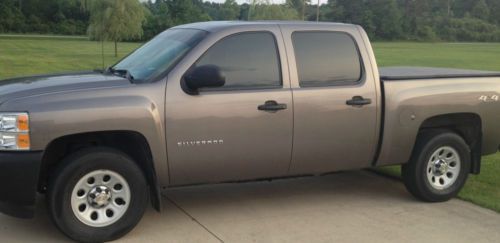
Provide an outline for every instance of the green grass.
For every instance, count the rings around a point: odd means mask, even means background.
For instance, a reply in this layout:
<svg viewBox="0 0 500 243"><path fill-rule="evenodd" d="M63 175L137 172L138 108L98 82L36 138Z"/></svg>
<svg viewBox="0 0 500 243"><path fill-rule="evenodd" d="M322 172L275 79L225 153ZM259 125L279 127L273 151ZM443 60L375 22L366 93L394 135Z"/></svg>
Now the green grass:
<svg viewBox="0 0 500 243"><path fill-rule="evenodd" d="M400 42L382 42L373 44L377 61L379 66L423 66L442 67L459 68L483 70L496 70L500 71L500 43L422 43Z"/></svg>
<svg viewBox="0 0 500 243"><path fill-rule="evenodd" d="M89 41L82 39L67 39L59 37L51 38L36 38L4 36L0 36L0 79L37 74L55 73L59 72L89 70L98 69L102 69L101 43ZM118 46L118 57L114 58L114 43L106 42L104 46L105 50L104 60L106 66L112 64L139 46L141 44L135 43L120 43Z"/></svg>
<svg viewBox="0 0 500 243"><path fill-rule="evenodd" d="M45 36L0 36L0 79L19 76L58 72L86 70L102 68L101 49L101 43L88 41L81 37L69 38L62 36L51 37ZM401 42L379 42L374 44L377 61L380 66L402 65L417 66L452 67L485 70L500 70L500 43L423 43ZM458 196L463 199L500 212L500 154L483 157L482 175L470 176L465 187ZM119 57L114 58L113 43L105 43L105 66L112 64L139 46L139 43L119 43ZM393 166L378 169L384 173L399 176L399 166Z"/></svg>

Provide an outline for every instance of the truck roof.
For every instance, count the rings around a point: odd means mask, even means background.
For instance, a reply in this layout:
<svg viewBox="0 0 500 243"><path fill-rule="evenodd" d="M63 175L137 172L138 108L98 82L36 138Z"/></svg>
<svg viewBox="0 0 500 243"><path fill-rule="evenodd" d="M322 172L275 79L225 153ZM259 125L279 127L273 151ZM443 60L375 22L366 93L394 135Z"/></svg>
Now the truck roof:
<svg viewBox="0 0 500 243"><path fill-rule="evenodd" d="M356 27L352 24L339 23L333 22L323 22L301 21L287 21L271 20L269 21L218 21L200 22L181 25L172 28L187 28L198 29L207 31L212 32L216 32L223 29L231 28L257 26L269 26L282 25L305 26L329 26L333 27L338 26L349 26Z"/></svg>

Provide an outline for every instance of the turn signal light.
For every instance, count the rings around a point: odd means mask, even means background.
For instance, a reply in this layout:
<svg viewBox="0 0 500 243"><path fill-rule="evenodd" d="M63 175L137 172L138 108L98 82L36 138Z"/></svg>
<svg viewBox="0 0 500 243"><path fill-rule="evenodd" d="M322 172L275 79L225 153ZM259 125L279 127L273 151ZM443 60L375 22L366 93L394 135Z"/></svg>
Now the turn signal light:
<svg viewBox="0 0 500 243"><path fill-rule="evenodd" d="M18 149L25 150L29 149L30 147L30 138L28 134L18 134L17 137L17 145Z"/></svg>
<svg viewBox="0 0 500 243"><path fill-rule="evenodd" d="M17 116L17 125L18 131L29 131L29 119L27 114L21 114Z"/></svg>

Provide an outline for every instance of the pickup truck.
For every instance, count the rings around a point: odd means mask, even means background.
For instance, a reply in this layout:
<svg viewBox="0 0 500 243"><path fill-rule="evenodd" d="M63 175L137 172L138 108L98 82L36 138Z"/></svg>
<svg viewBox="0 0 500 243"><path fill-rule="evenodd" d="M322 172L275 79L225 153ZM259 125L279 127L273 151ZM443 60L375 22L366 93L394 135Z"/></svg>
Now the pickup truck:
<svg viewBox="0 0 500 243"><path fill-rule="evenodd" d="M160 212L162 194L172 187L209 183L231 182L294 176L319 175L331 172L401 164L404 184L416 198L430 202L444 201L456 196L470 173L480 173L481 156L498 152L500 143L500 73L454 69L407 67L378 68L368 37L360 26L346 23L269 22L211 22L187 24L166 30L106 70L8 79L0 83L0 212L20 217L33 217L37 194L46 194L49 215L60 230L73 240L90 242L114 240L126 234L139 222L149 202Z"/></svg>

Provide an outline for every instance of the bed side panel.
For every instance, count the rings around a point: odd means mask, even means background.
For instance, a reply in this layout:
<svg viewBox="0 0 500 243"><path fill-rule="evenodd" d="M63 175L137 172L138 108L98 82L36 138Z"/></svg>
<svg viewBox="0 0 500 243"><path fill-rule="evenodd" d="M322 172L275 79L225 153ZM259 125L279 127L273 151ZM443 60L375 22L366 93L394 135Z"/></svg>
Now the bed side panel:
<svg viewBox="0 0 500 243"><path fill-rule="evenodd" d="M435 116L456 113L472 113L481 116L483 137L482 144L482 154L489 154L497 152L500 144L500 129L498 121L500 121L500 100L489 99L485 101L484 97L498 97L500 92L500 78L456 78L450 79L407 80L403 81L388 81L384 83L386 103L385 124L380 155L377 161L377 166L407 163L409 159L421 124L427 119Z"/></svg>

